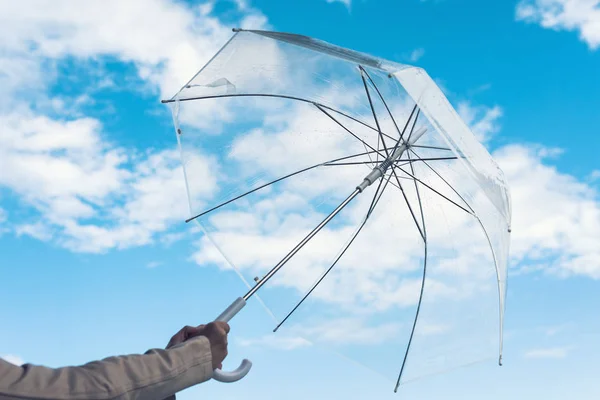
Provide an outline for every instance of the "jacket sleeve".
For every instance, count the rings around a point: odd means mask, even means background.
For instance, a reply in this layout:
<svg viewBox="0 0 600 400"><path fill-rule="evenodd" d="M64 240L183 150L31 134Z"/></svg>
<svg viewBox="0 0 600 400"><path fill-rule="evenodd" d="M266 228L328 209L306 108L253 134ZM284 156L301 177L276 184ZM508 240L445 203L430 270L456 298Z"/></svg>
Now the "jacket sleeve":
<svg viewBox="0 0 600 400"><path fill-rule="evenodd" d="M212 357L208 338L199 336L168 349L153 349L143 354L112 357L80 366L57 368L50 368L28 364L19 367L0 359L0 400L42 399L47 400L127 400L134 399L155 400L172 399L175 393L212 378Z"/></svg>

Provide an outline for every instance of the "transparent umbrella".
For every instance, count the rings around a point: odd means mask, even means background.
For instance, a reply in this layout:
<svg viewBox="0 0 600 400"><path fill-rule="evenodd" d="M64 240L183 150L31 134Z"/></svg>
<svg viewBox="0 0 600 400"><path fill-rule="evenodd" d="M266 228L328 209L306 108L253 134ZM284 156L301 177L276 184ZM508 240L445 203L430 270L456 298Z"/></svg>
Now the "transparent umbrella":
<svg viewBox="0 0 600 400"><path fill-rule="evenodd" d="M501 170L423 69L380 59L303 36L276 32L235 30L233 36L205 66L169 100L178 137L188 193L190 217L202 230L196 262L238 273L249 289L216 319L229 321L253 298L260 300L275 319L273 330L289 339L304 338L355 360L395 381L395 391L402 383L491 358L501 358L511 214L509 191ZM252 364L247 359L233 372L215 370L214 379L227 382L237 381L247 374Z"/></svg>

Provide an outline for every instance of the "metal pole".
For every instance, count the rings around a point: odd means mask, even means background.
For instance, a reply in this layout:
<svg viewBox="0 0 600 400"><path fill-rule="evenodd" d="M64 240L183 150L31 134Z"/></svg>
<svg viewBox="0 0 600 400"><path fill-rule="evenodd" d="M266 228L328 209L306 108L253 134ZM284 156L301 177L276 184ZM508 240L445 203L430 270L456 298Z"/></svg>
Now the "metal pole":
<svg viewBox="0 0 600 400"><path fill-rule="evenodd" d="M310 240L329 222L362 191L358 188L347 198L315 228L299 243L276 265L262 278L257 283L243 298L246 301L253 295L276 273Z"/></svg>

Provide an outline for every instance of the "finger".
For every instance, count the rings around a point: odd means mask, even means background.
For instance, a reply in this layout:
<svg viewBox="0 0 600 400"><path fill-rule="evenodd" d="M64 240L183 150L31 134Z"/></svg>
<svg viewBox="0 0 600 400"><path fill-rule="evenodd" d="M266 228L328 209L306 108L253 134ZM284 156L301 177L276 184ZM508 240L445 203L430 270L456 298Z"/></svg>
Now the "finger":
<svg viewBox="0 0 600 400"><path fill-rule="evenodd" d="M228 323L223 321L217 321L217 324L224 330L225 334L228 334L230 331L230 327Z"/></svg>
<svg viewBox="0 0 600 400"><path fill-rule="evenodd" d="M204 331L204 327L190 327L187 332L187 339L188 339L202 335Z"/></svg>
<svg viewBox="0 0 600 400"><path fill-rule="evenodd" d="M183 339L183 340L187 340L190 336L193 331L194 328L193 327L188 325L188 326L183 327L181 331Z"/></svg>
<svg viewBox="0 0 600 400"><path fill-rule="evenodd" d="M224 364L220 363L219 362L218 369L222 369L223 367L223 365Z"/></svg>
<svg viewBox="0 0 600 400"><path fill-rule="evenodd" d="M178 344L184 341L185 339L185 327L184 327L172 337L167 346L167 348L169 348Z"/></svg>

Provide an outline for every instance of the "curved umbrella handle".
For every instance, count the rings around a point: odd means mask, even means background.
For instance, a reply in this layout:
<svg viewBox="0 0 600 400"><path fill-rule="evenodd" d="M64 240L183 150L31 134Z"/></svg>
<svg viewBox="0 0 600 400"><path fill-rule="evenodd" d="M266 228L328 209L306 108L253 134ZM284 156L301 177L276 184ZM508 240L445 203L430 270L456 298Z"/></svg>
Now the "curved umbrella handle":
<svg viewBox="0 0 600 400"><path fill-rule="evenodd" d="M213 372L213 379L214 379L220 382L229 383L238 381L246 376L252 367L252 362L246 359L244 359L238 368L230 372L226 372L216 368ZM229 322L239 311L245 307L246 302L243 298L239 297L224 311L217 317L216 321L220 321Z"/></svg>
<svg viewBox="0 0 600 400"><path fill-rule="evenodd" d="M216 368L213 372L213 379L220 382L227 383L235 382L243 378L247 375L250 370L252 366L252 362L248 359L244 359L238 368L230 372L226 372Z"/></svg>

